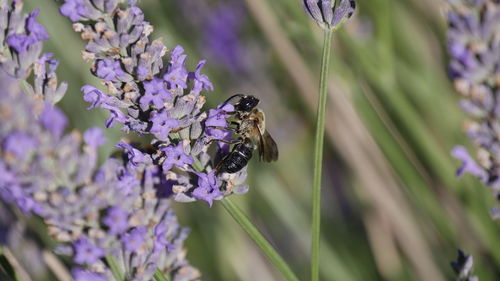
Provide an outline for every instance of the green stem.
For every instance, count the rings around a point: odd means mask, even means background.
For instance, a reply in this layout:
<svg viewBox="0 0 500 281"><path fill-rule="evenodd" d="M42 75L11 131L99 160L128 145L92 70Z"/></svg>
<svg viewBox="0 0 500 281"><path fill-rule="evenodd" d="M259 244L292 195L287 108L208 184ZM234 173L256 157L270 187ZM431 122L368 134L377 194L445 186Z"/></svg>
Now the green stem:
<svg viewBox="0 0 500 281"><path fill-rule="evenodd" d="M109 255L108 254L105 258L106 262L108 263L109 267L111 270L113 275L117 281L125 281L124 276L115 260L113 256Z"/></svg>
<svg viewBox="0 0 500 281"><path fill-rule="evenodd" d="M311 266L311 281L319 281L319 258L320 236L321 208L321 186L322 166L323 156L325 115L327 98L327 84L330 60L331 44L333 31L326 29L324 35L324 41L321 67L319 97L317 113L314 153L313 191L312 200L312 243Z"/></svg>
<svg viewBox="0 0 500 281"><path fill-rule="evenodd" d="M0 277L8 280L12 280L19 281L21 280L15 270L14 266L10 263L9 259L5 256L4 251L4 246L0 246Z"/></svg>
<svg viewBox="0 0 500 281"><path fill-rule="evenodd" d="M157 280L155 281L170 281L170 277L167 275L165 275L158 269L157 268L154 274L154 278Z"/></svg>
<svg viewBox="0 0 500 281"><path fill-rule="evenodd" d="M273 247L252 223L246 215L230 200L230 199L226 198L221 201L225 209L237 222L243 229L246 232L269 259L284 276L288 281L299 281L288 265L283 259L276 251Z"/></svg>

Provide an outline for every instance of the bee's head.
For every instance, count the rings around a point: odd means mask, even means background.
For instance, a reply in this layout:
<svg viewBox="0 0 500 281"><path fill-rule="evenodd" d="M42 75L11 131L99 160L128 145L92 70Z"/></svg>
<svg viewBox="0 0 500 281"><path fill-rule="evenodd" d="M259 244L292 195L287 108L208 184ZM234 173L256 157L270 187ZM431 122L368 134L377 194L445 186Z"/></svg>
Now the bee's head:
<svg viewBox="0 0 500 281"><path fill-rule="evenodd" d="M238 111L248 112L255 108L258 104L260 100L255 97L251 95L246 95L241 98L237 104L235 104L235 109Z"/></svg>

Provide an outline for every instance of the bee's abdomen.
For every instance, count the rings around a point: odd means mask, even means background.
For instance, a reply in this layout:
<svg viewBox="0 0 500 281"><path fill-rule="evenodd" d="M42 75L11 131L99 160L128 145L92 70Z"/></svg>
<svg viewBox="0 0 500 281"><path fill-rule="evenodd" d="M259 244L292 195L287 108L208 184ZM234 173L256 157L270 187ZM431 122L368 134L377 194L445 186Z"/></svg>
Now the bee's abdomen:
<svg viewBox="0 0 500 281"><path fill-rule="evenodd" d="M252 149L248 147L242 146L237 150L230 153L225 160L223 164L223 166L221 170L224 172L231 173L235 173L239 171L245 167L248 163L252 156Z"/></svg>
<svg viewBox="0 0 500 281"><path fill-rule="evenodd" d="M248 164L248 160L240 155L230 155L228 160L229 161L224 164L226 164L224 168L223 166L223 170L228 173L235 173L239 171Z"/></svg>

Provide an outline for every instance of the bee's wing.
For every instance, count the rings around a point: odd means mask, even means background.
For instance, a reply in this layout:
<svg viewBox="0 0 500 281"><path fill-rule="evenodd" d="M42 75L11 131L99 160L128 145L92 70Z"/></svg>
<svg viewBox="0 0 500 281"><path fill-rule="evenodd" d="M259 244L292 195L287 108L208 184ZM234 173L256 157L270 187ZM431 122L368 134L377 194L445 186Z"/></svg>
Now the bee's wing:
<svg viewBox="0 0 500 281"><path fill-rule="evenodd" d="M278 158L278 150L277 145L273 138L272 139L271 135L266 131L265 130L263 134L258 134L260 135L259 148L259 159L262 161L269 162L276 161Z"/></svg>

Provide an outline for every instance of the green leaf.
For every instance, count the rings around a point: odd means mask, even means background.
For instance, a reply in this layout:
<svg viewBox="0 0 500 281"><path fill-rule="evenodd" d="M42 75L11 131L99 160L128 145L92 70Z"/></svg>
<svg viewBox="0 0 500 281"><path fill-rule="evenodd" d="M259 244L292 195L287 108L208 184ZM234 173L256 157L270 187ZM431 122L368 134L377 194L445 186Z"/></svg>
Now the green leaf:
<svg viewBox="0 0 500 281"><path fill-rule="evenodd" d="M270 260L283 275L288 281L299 281L299 280L284 260L276 251L273 247L259 231L252 223L246 215L230 200L230 199L226 198L221 201L225 209L236 221L251 238Z"/></svg>
<svg viewBox="0 0 500 281"><path fill-rule="evenodd" d="M5 279L10 280L21 281L16 273L14 268L8 260L4 253L4 247L0 247L0 276L2 280Z"/></svg>
<svg viewBox="0 0 500 281"><path fill-rule="evenodd" d="M109 267L111 270L113 275L117 281L124 281L124 275L121 271L114 257L110 255L107 255L105 258L106 262L107 262Z"/></svg>

